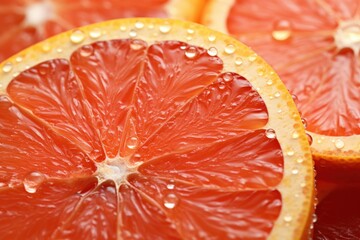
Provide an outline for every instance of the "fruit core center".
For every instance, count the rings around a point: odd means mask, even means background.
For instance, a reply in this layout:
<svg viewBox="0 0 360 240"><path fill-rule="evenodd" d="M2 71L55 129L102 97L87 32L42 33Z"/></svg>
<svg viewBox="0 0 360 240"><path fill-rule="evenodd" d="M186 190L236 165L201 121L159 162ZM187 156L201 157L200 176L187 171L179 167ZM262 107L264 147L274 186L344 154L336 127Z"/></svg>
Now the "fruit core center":
<svg viewBox="0 0 360 240"><path fill-rule="evenodd" d="M360 20L349 20L351 21L346 21L340 22L334 36L335 42L336 45L339 50L346 48L352 49L353 50L355 54L359 54L360 48Z"/></svg>
<svg viewBox="0 0 360 240"><path fill-rule="evenodd" d="M52 18L53 12L53 8L51 4L47 1L43 1L45 2L39 2L31 4L25 9L25 23L28 25L35 26L35 27L46 22L47 21Z"/></svg>
<svg viewBox="0 0 360 240"><path fill-rule="evenodd" d="M134 169L128 166L123 158L119 157L114 157L116 158L109 158L102 162L98 163L97 164L97 170L95 174L99 180L101 182L105 181L110 180L117 184L118 185L122 184L121 183L129 173L134 172Z"/></svg>

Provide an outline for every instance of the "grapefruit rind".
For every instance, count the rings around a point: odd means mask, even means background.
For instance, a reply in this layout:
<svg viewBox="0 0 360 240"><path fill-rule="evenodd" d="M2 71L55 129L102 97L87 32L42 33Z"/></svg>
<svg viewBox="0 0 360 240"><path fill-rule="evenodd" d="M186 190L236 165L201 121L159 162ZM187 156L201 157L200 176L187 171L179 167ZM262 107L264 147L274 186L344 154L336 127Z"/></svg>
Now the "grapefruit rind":
<svg viewBox="0 0 360 240"><path fill-rule="evenodd" d="M201 25L177 20L137 18L138 19L125 19L108 21L87 26L60 34L37 44L13 56L0 64L0 94L6 94L6 88L10 81L21 72L39 63L50 59L59 58L69 59L71 54L82 45L89 44L97 41L124 38L135 38L143 40L151 44L161 41L174 39L209 49L214 46L217 50L217 54L224 62L224 72L235 72L245 77L259 93L266 104L270 119L264 129L274 129L278 140L283 151L284 161L284 176L277 188L282 194L282 210L268 239L300 239L308 237L308 231L312 218L314 206L313 202L314 196L314 179L313 164L307 138L299 114L291 97L286 88L272 68L261 58L255 54L252 50L235 39L224 34L209 29ZM102 29L101 35L93 39L91 32L97 30ZM294 139L291 135L294 130L298 133L298 137ZM137 28L139 22L144 23L143 27Z"/></svg>
<svg viewBox="0 0 360 240"><path fill-rule="evenodd" d="M326 164L326 162L331 165L334 161L338 161L338 164L350 164L355 166L355 162L360 162L360 135L344 136L329 136L307 131L307 133L311 135L313 139L311 147L312 155L315 160L321 159L324 164ZM236 0L225 0L221 1L215 0L210 0L206 6L206 8L202 17L202 23L211 28L229 34L227 27L227 19L232 7L236 2Z"/></svg>

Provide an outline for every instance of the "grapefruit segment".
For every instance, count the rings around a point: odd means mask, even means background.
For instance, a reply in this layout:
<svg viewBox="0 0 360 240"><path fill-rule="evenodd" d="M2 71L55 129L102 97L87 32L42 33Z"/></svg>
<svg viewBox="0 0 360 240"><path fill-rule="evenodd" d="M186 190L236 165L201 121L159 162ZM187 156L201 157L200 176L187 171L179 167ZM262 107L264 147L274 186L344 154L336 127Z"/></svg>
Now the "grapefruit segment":
<svg viewBox="0 0 360 240"><path fill-rule="evenodd" d="M139 148L133 158L135 162L141 155L141 160L145 161L152 157L184 149L194 149L201 145L223 140L244 133L244 129L255 129L263 127L267 123L268 115L266 107L264 102L248 81L243 77L235 73L228 72L218 76L215 82L210 85L197 96L192 99L167 121L165 125L151 138ZM222 121L225 116L227 121Z"/></svg>
<svg viewBox="0 0 360 240"><path fill-rule="evenodd" d="M70 60L73 69L78 79L81 83L82 89L86 104L91 107L92 115L94 119L94 125L99 132L101 141L105 149L107 156L112 158L118 155L119 147L127 116L130 110L130 106L133 100L133 94L136 83L142 70L142 64L145 60L146 48L146 43L139 40L112 40L114 41L99 42L89 45L83 47L73 53Z"/></svg>
<svg viewBox="0 0 360 240"><path fill-rule="evenodd" d="M155 202L144 196L128 185L122 185L119 190L121 203L120 206L121 216L120 224L119 222L120 233L123 239L128 239L132 238L141 239L183 239L176 230L175 226L172 222Z"/></svg>
<svg viewBox="0 0 360 240"><path fill-rule="evenodd" d="M5 96L0 96L0 130L1 142L0 146L1 158L0 175L1 186L7 185L11 186L21 184L32 172L38 172L48 178L67 178L73 176L88 175L95 171L95 165L77 146L60 136L44 125L32 116L28 114L15 105Z"/></svg>
<svg viewBox="0 0 360 240"><path fill-rule="evenodd" d="M192 183L199 186L213 187L217 189L261 189L277 186L283 177L283 159L281 149L276 139L269 139L266 135L264 130L258 130L256 131L250 131L238 132L236 137L226 140L214 140L214 143L196 147L190 150L166 155L146 162L139 167L139 172L147 176L154 176L172 178Z"/></svg>
<svg viewBox="0 0 360 240"><path fill-rule="evenodd" d="M279 215L281 208L281 196L277 190L241 191L228 191L224 189L208 189L204 187L190 185L186 183L155 178L148 178L138 175L131 175L128 180L130 184L147 196L155 200L156 202L173 222L176 226L178 233L185 239L207 239L213 237L219 239L237 239L240 235L242 239L266 239L273 226L273 222ZM174 187L169 187L169 183L174 184Z"/></svg>
<svg viewBox="0 0 360 240"><path fill-rule="evenodd" d="M81 238L92 239L117 239L117 218L118 212L117 204L118 206L116 188L113 182L105 182L100 184L94 189L84 195L73 210L70 216L59 227L52 237L55 239L77 239ZM82 227L78 227L80 223Z"/></svg>
<svg viewBox="0 0 360 240"><path fill-rule="evenodd" d="M23 72L10 83L6 91L15 103L29 110L39 118L45 121L55 130L74 143L95 159L99 158L103 160L104 156L102 146L96 131L92 124L92 116L87 108L88 106L84 102L79 84L70 68L68 61L63 59L57 59L41 63L28 70Z"/></svg>
<svg viewBox="0 0 360 240"><path fill-rule="evenodd" d="M3 239L16 239L37 238L50 239L55 230L72 214L81 198L81 194L86 190L93 189L96 184L96 178L89 178L85 179L73 179L69 181L64 181L54 180L45 182L41 185L36 193L27 193L21 185L14 188L0 188L0 211L1 215L0 222L0 231Z"/></svg>
<svg viewBox="0 0 360 240"><path fill-rule="evenodd" d="M198 95L203 91L205 87L214 82L222 67L222 61L217 57L213 56L209 56L204 48L194 46L178 41L165 41L167 42L154 44L149 47L147 53L147 58L134 95L134 109L129 119L129 127L125 133L127 137L121 152L126 156L133 152L135 148L142 144L163 125L190 100ZM137 140L131 140L132 138Z"/></svg>

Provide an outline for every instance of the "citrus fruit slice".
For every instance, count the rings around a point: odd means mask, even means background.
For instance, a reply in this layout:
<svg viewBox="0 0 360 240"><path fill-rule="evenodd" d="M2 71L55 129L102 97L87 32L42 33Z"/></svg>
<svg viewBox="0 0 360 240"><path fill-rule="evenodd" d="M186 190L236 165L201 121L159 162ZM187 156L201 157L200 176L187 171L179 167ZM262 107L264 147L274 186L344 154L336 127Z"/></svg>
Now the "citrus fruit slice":
<svg viewBox="0 0 360 240"><path fill-rule="evenodd" d="M117 20L92 25L61 34L31 47L0 64L0 138L0 233L3 238L40 238L73 239L83 238L100 239L290 239L307 238L313 210L313 167L307 138L294 102L279 78L265 62L247 47L230 37L193 23L174 20L141 18ZM104 33L94 38L92 33L99 29Z"/></svg>
<svg viewBox="0 0 360 240"><path fill-rule="evenodd" d="M264 1L258 0L242 1L228 0L222 1L212 0L208 6L203 21L207 25L233 35L250 46L274 67L287 87L295 96L298 108L306 122L307 129L312 138L312 152L315 159L322 159L324 165L341 165L360 161L360 80L359 73L360 69L358 59L360 47L359 43L360 35L360 3L356 1L310 0L303 1L299 0L282 0Z"/></svg>
<svg viewBox="0 0 360 240"><path fill-rule="evenodd" d="M193 21L198 21L201 9L204 4L204 0L144 0L140 1L122 0L81 0L77 1L65 0L0 0L0 17L2 20L0 24L0 30L2 33L0 39L0 62L23 49L33 44L51 36L70 29L97 22L107 20L126 17L165 17ZM97 30L93 34L93 36L98 36Z"/></svg>

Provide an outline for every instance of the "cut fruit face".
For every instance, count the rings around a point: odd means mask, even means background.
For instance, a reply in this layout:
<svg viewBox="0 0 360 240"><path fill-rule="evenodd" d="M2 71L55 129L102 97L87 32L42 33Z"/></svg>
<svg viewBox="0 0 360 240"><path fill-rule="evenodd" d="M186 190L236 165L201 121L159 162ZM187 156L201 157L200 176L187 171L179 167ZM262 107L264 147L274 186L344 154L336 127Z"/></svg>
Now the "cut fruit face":
<svg viewBox="0 0 360 240"><path fill-rule="evenodd" d="M198 21L201 8L204 4L204 0L143 0L139 2L128 0L113 0L99 1L81 0L77 1L63 0L16 0L12 1L6 0L0 0L0 17L2 21L0 24L0 30L2 33L0 39L0 62L23 49L49 37L73 28L78 27L97 22L113 19L135 17L165 17L193 21ZM95 38L101 34L101 29L94 29L91 35ZM138 29L143 26L137 25Z"/></svg>
<svg viewBox="0 0 360 240"><path fill-rule="evenodd" d="M0 139L0 234L8 238L32 237L77 239L81 236L91 239L210 239L290 239L308 236L313 209L313 168L308 141L301 120L291 96L272 69L251 50L234 39L196 24L166 19L123 19L91 25L56 36L38 44L12 57L0 65ZM94 39L90 35L95 28L107 32Z"/></svg>
<svg viewBox="0 0 360 240"><path fill-rule="evenodd" d="M264 2L260 0L244 1L229 0L223 1L212 0L209 4L203 22L204 24L234 36L250 46L270 63L278 73L291 93L296 96L296 102L302 117L306 120L307 130L312 138L312 151L315 158L340 164L360 161L360 96L359 92L360 76L359 54L360 46L360 3L356 1L310 0L303 1L297 0L288 1L282 0L268 1ZM223 16L218 16L220 11ZM345 161L335 161L340 159Z"/></svg>

